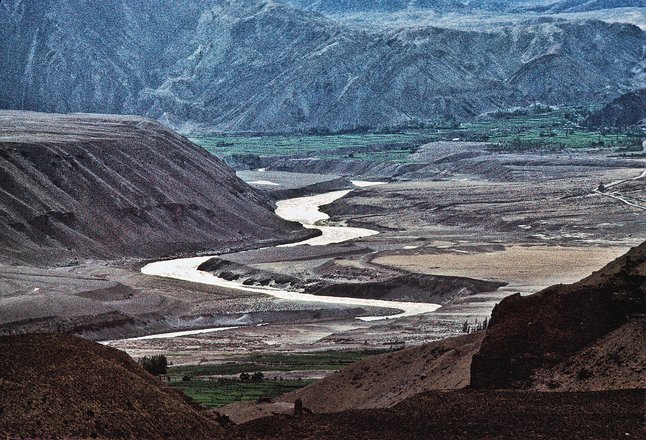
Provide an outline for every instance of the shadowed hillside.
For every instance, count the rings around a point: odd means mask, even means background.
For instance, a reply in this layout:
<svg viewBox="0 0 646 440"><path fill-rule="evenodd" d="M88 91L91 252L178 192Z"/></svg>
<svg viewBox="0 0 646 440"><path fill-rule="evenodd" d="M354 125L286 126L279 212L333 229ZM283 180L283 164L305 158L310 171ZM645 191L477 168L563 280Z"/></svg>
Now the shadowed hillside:
<svg viewBox="0 0 646 440"><path fill-rule="evenodd" d="M488 329L479 352L474 355L471 370L471 386L478 388L525 388L532 384L531 377L536 370L555 366L565 361L579 351L627 323L638 313L643 313L646 290L646 243L643 243L585 279L570 285L556 285L530 296L513 295L506 298L494 308ZM580 365L578 371L583 368L589 369L591 365ZM634 332L626 331L627 336Z"/></svg>
<svg viewBox="0 0 646 440"><path fill-rule="evenodd" d="M646 125L646 89L643 89L625 94L605 105L602 109L588 117L584 123L591 127L625 127L641 123Z"/></svg>
<svg viewBox="0 0 646 440"><path fill-rule="evenodd" d="M0 117L0 257L4 260L30 262L89 257L111 258L121 256L153 257L184 251L196 251L221 247L251 245L274 239L288 240L299 236L299 227L276 217L268 200L242 181L221 161L194 144L156 122L137 117L94 115L65 115L2 111Z"/></svg>
<svg viewBox="0 0 646 440"><path fill-rule="evenodd" d="M462 439L593 439L638 438L642 435L644 390L634 390L581 393L547 393L508 391L485 391L463 390L447 392L436 391L421 394L408 399L396 406L388 409L354 410L339 413L306 415L302 417L276 416L255 420L235 428L233 439L279 439L298 438L334 440L339 439L421 439L447 440Z"/></svg>

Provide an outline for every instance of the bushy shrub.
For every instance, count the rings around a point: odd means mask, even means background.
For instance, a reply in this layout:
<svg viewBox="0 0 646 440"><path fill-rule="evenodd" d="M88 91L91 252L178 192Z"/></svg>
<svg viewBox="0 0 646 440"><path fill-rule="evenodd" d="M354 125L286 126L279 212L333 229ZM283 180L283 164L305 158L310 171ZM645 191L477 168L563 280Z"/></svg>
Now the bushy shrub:
<svg viewBox="0 0 646 440"><path fill-rule="evenodd" d="M168 364L166 356L159 354L161 355L145 356L139 359L139 364L150 373L154 375L159 375L167 373L167 366Z"/></svg>

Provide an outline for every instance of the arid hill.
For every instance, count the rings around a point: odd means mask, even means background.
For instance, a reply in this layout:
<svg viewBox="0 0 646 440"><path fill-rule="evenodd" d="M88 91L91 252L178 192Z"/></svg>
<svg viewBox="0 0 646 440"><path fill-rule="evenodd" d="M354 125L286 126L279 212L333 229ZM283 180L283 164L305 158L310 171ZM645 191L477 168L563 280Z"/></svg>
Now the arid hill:
<svg viewBox="0 0 646 440"><path fill-rule="evenodd" d="M646 326L643 303L646 286L646 242L575 284L553 286L534 295L508 297L495 308L488 331L439 341L361 360L314 384L284 396L269 404L237 403L220 409L242 425L238 429L239 438L282 438L298 431L306 438L450 438L544 438L613 438L619 434L638 435L641 425L645 383L646 348L643 336ZM289 417L293 402L298 398L316 414L297 418ZM273 413L281 415L255 420ZM500 390L520 387L526 390Z"/></svg>
<svg viewBox="0 0 646 440"><path fill-rule="evenodd" d="M634 317L627 323L579 351L558 364L535 371L532 377L532 387L541 390L572 391L641 388L646 387L646 315L639 315Z"/></svg>
<svg viewBox="0 0 646 440"><path fill-rule="evenodd" d="M224 437L222 430L214 420L180 393L161 383L159 379L148 373L123 352L75 337L60 335L32 334L28 335L0 337L0 437L15 438L66 438L211 439Z"/></svg>
<svg viewBox="0 0 646 440"><path fill-rule="evenodd" d="M643 437L644 367L645 362L643 301L646 284L646 242L585 279L571 285L557 285L527 297L510 296L496 307L489 330L373 357L354 364L321 381L266 405L240 404L224 408L239 425L223 429L205 413L140 369L134 362L121 352L73 337L56 335L25 335L0 338L0 434L24 436L131 438L199 438L274 439L296 438L356 439L428 438L445 439L501 438L563 438L584 439L639 438ZM298 397L315 414L291 415L292 404Z"/></svg>
<svg viewBox="0 0 646 440"><path fill-rule="evenodd" d="M621 96L607 104L603 108L589 116L584 123L590 127L624 127L639 124L646 124L646 88L627 93Z"/></svg>
<svg viewBox="0 0 646 440"><path fill-rule="evenodd" d="M331 413L355 409L384 408L393 406L410 397L423 392L433 390L461 389L469 385L469 372L472 356L479 348L484 332L442 340L389 353L373 356L353 364L311 385L283 396L274 403L237 402L218 409L223 413L228 414L235 423L242 423L274 413L292 413L293 403L298 398L302 399L304 405L316 413Z"/></svg>
<svg viewBox="0 0 646 440"><path fill-rule="evenodd" d="M233 439L288 439L292 438L338 440L369 439L373 440L416 439L452 440L457 439L595 439L642 438L644 390L630 390L575 393L549 393L517 391L459 390L450 392L436 391L424 393L408 399L393 408L383 409L354 410L331 414L316 414L299 417L280 415L259 419L239 426L230 434Z"/></svg>
<svg viewBox="0 0 646 440"><path fill-rule="evenodd" d="M111 258L123 256L154 257L166 254L253 244L272 239L293 239L303 234L299 227L276 217L268 200L242 181L221 161L188 140L158 123L138 117L76 114L66 115L0 110L0 259L21 262L63 261L78 257Z"/></svg>
<svg viewBox="0 0 646 440"><path fill-rule="evenodd" d="M627 323L633 326L632 320L639 318L634 315L643 313L646 290L646 241L583 280L570 285L556 285L530 296L513 295L506 298L494 308L489 327L479 352L474 355L471 370L471 386L477 388L527 388L532 386L532 376L537 370L554 367L567 361L579 351L596 342ZM589 366L579 366L581 379L589 374ZM626 330L626 336L635 332Z"/></svg>

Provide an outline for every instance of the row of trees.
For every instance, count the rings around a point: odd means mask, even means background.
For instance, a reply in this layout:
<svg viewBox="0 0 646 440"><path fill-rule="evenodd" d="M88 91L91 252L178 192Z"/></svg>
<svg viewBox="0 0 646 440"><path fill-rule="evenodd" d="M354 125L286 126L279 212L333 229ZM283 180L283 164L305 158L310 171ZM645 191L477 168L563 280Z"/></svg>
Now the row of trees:
<svg viewBox="0 0 646 440"><path fill-rule="evenodd" d="M239 377L241 382L261 382L264 378L264 374L261 372L256 372L252 374L251 374L244 372L242 373L241 373Z"/></svg>
<svg viewBox="0 0 646 440"><path fill-rule="evenodd" d="M462 332L467 334L482 330L487 330L489 323L489 317L484 317L486 318L482 321L480 323L476 317L474 324L469 324L468 320L465 320L462 326Z"/></svg>

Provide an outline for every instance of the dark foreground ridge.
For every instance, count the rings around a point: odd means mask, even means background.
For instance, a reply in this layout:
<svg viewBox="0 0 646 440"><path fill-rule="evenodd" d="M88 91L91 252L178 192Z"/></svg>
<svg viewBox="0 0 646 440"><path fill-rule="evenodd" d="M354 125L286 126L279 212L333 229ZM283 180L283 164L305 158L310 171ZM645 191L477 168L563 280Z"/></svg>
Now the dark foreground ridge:
<svg viewBox="0 0 646 440"><path fill-rule="evenodd" d="M10 438L68 438L209 439L280 439L299 438L322 439L386 439L559 438L586 439L640 438L643 413L644 390L624 390L589 392L557 392L470 390L432 391L415 395L390 408L380 408L301 416L277 415L226 428L219 426L213 416L147 373L122 352L71 336L34 334L0 338L0 435Z"/></svg>
<svg viewBox="0 0 646 440"><path fill-rule="evenodd" d="M150 257L243 245L253 245L266 240L303 238L304 234L297 225L277 218L268 199L236 177L235 173L221 161L193 143L156 122L139 117L77 114L67 115L9 111L0 111L0 237L1 259L30 263L75 258Z"/></svg>
<svg viewBox="0 0 646 440"><path fill-rule="evenodd" d="M0 338L0 437L9 434L25 438L162 438L185 439L222 437L220 427L199 408L180 393L173 390L145 371L123 352L75 337L62 335L33 334Z"/></svg>
<svg viewBox="0 0 646 440"><path fill-rule="evenodd" d="M642 438L641 424L644 394L643 390L567 393L462 390L446 392L438 391L420 394L389 409L355 410L332 414L318 414L301 417L277 416L259 419L240 426L234 431L233 439L283 439L296 438L319 439L448 439L529 439L548 438L587 439Z"/></svg>
<svg viewBox="0 0 646 440"><path fill-rule="evenodd" d="M532 376L538 369L554 367L564 362L578 351L607 335L632 320L639 320L638 313L643 313L646 290L646 243L642 243L592 275L572 285L555 285L533 295L522 297L518 294L506 298L493 309L491 321L479 352L474 356L471 371L471 386L478 388L526 388L532 386ZM589 375L584 371L581 376ZM622 349L616 355L621 356Z"/></svg>

